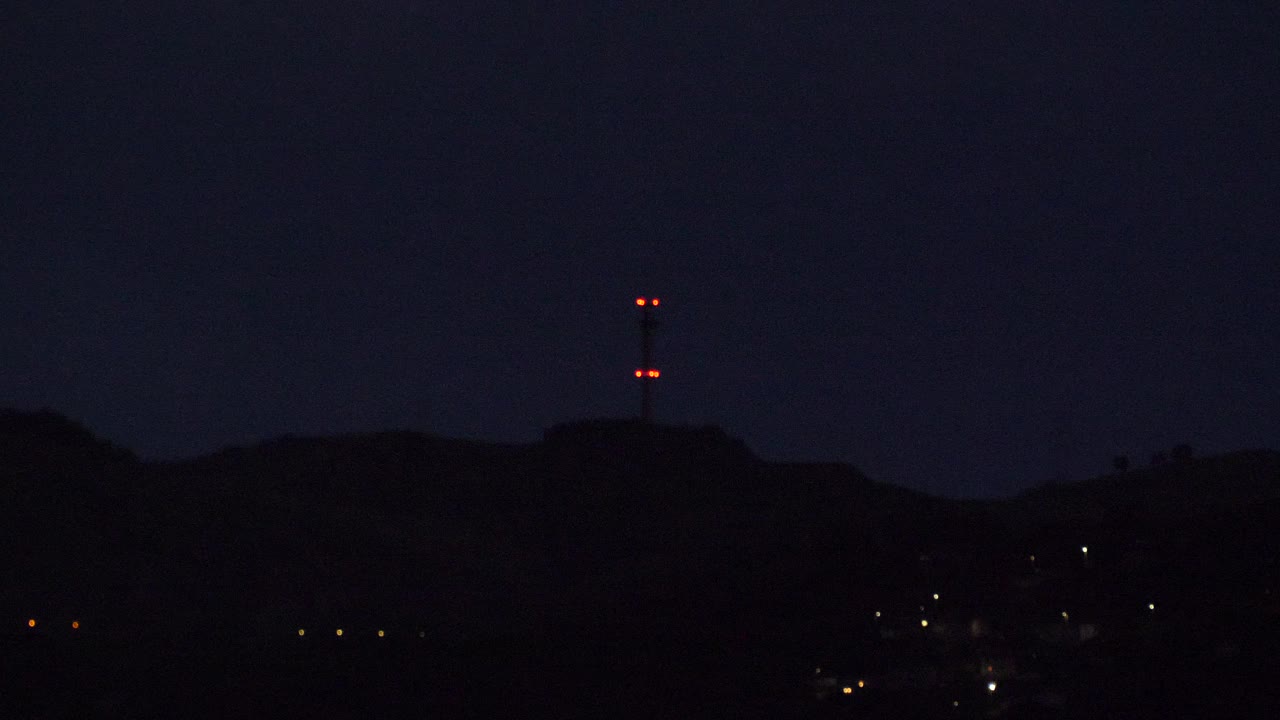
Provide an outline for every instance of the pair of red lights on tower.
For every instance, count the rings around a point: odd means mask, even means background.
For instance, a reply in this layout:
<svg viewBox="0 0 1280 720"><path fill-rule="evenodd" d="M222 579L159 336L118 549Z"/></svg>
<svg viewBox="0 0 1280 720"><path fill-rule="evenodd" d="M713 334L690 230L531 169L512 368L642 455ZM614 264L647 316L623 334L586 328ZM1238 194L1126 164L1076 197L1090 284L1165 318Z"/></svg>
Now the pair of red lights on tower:
<svg viewBox="0 0 1280 720"><path fill-rule="evenodd" d="M660 377L660 371L655 369L642 370L641 368L634 371L635 377L640 378L647 377L652 378L656 378Z"/></svg>
<svg viewBox="0 0 1280 720"><path fill-rule="evenodd" d="M655 307L660 305L660 299L656 298L649 299L642 297L638 297L635 302L637 306L642 306L650 305Z"/></svg>

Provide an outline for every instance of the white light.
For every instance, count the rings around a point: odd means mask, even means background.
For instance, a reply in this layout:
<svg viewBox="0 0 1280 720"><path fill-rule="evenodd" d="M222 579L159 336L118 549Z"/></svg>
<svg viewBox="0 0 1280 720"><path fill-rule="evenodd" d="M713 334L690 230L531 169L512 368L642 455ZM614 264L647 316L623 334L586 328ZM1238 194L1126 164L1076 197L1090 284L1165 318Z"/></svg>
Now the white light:
<svg viewBox="0 0 1280 720"><path fill-rule="evenodd" d="M987 688L989 692L995 692L997 687L997 683L993 681L987 683Z"/></svg>
<svg viewBox="0 0 1280 720"><path fill-rule="evenodd" d="M923 618L920 622L922 628L927 628L929 624L928 620Z"/></svg>
<svg viewBox="0 0 1280 720"><path fill-rule="evenodd" d="M878 618L882 617L881 616L881 612L880 611L876 611L875 613L875 617Z"/></svg>
<svg viewBox="0 0 1280 720"><path fill-rule="evenodd" d="M1150 611L1154 611L1155 607L1154 603L1150 603L1148 604L1148 608Z"/></svg>
<svg viewBox="0 0 1280 720"><path fill-rule="evenodd" d="M932 596L932 597L935 601L939 600L939 595L938 593L934 593Z"/></svg>
<svg viewBox="0 0 1280 720"><path fill-rule="evenodd" d="M1088 551L1088 546L1082 546L1081 549L1082 553L1087 554L1089 550Z"/></svg>

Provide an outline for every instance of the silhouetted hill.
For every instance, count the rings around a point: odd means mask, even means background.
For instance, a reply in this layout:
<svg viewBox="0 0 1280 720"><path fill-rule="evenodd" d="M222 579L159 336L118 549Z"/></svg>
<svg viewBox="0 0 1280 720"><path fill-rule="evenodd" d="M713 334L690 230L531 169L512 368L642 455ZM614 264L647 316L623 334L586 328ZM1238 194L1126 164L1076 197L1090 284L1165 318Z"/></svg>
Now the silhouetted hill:
<svg viewBox="0 0 1280 720"><path fill-rule="evenodd" d="M1209 457L1177 460L1145 468L1110 474L1079 482L1044 485L1023 493L1016 500L1024 505L1063 503L1106 509L1142 504L1147 511L1171 515L1201 512L1210 507L1240 506L1280 497L1280 453L1264 450L1250 450Z"/></svg>
<svg viewBox="0 0 1280 720"><path fill-rule="evenodd" d="M0 411L0 556L6 559L0 566L0 611L11 610L31 601L40 606L101 608L125 589L132 579L127 567L115 562L116 558L136 555L136 499L143 468L134 455L97 437L81 425L50 411L28 412L5 410Z"/></svg>
<svg viewBox="0 0 1280 720"><path fill-rule="evenodd" d="M1057 483L1038 487L1009 500L992 503L993 513L1018 534L1060 535L1067 527L1072 538L1083 539L1088 533L1147 538L1174 533L1186 536L1186 529L1213 518L1242 517L1280 502L1280 452L1253 450L1202 458L1192 458L1072 483Z"/></svg>
<svg viewBox="0 0 1280 720"><path fill-rule="evenodd" d="M228 652L270 654L299 627L367 635L376 627L417 635L457 667L500 668L546 679L545 693L575 671L643 673L675 694L742 692L741 682L702 688L710 679L775 677L753 699L717 695L724 704L790 697L785 673L824 658L862 658L859 672L895 672L919 662L952 663L910 636L875 634L880 623L900 634L927 613L944 633L977 616L1017 624L1001 642L1039 642L1030 628L1056 621L1063 606L1088 622L1121 629L1154 597L1167 617L1241 619L1200 622L1188 644L1200 658L1259 618L1255 603L1280 577L1274 528L1280 521L1280 454L1266 451L1234 453L1038 489L1003 501L951 501L875 482L846 464L767 462L719 428L660 426L622 420L583 421L552 427L539 443L494 445L406 431L279 439L181 462L144 463L54 413L0 414L0 464L6 565L0 612L85 617L96 631L142 647L205 648L216 638ZM616 688L631 703L656 702ZM592 687L616 687L600 676Z"/></svg>

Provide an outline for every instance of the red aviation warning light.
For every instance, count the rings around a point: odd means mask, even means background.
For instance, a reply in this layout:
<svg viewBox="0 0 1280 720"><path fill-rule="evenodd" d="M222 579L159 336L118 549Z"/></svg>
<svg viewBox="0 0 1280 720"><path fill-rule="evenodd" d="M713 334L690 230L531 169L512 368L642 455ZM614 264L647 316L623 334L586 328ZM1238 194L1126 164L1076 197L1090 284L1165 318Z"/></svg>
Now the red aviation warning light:
<svg viewBox="0 0 1280 720"><path fill-rule="evenodd" d="M646 373L647 376L651 378L656 378L660 377L660 371L653 369L649 369Z"/></svg>
<svg viewBox="0 0 1280 720"><path fill-rule="evenodd" d="M647 302L646 298L642 297L638 297L635 301L637 306L646 306Z"/></svg>
<svg viewBox="0 0 1280 720"><path fill-rule="evenodd" d="M635 377L640 378L644 376L644 371L640 369L636 369L634 373Z"/></svg>

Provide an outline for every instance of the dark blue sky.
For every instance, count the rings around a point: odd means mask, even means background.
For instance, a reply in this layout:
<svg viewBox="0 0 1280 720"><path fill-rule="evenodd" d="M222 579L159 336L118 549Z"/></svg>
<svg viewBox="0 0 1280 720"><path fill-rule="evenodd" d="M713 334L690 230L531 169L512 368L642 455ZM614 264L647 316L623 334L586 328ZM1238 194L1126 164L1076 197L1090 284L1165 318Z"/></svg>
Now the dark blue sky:
<svg viewBox="0 0 1280 720"><path fill-rule="evenodd" d="M1139 460L1182 440L1205 452L1280 444L1277 122L1280 116L1276 3L1026 3L695 3L699 10L597 0L484 10L472 4L388 1L341 12L318 2L230 3L19 3L0 12L3 114L0 124L0 405L58 408L147 457L187 456L280 434L406 428L497 440L532 440L555 421L636 413L636 294L662 296L657 409L662 420L721 424L769 459L846 460L878 479L949 495L1000 495L1052 478L1095 475L1120 451Z"/></svg>

